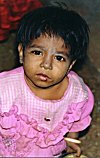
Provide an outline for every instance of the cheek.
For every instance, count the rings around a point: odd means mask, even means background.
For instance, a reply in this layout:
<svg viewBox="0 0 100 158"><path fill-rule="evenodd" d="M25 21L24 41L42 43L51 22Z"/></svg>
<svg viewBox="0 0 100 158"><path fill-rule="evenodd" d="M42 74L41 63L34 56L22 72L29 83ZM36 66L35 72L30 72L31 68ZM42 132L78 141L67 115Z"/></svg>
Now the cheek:
<svg viewBox="0 0 100 158"><path fill-rule="evenodd" d="M54 72L55 76L60 77L64 77L66 74L68 70L69 65L65 64L60 64L62 65L59 64L55 66L54 69L53 74Z"/></svg>
<svg viewBox="0 0 100 158"><path fill-rule="evenodd" d="M69 67L70 63L69 65L69 61L68 63L57 63L53 66L58 70L56 71L61 71L62 73L67 71Z"/></svg>
<svg viewBox="0 0 100 158"><path fill-rule="evenodd" d="M24 59L24 66L28 68L36 67L34 66L37 65L37 60L35 59L31 56L29 57L30 56L26 56Z"/></svg>
<svg viewBox="0 0 100 158"><path fill-rule="evenodd" d="M25 72L28 76L29 73L30 75L33 70L33 66L32 62L33 64L32 60L29 59L31 58L24 58L23 67L25 71Z"/></svg>

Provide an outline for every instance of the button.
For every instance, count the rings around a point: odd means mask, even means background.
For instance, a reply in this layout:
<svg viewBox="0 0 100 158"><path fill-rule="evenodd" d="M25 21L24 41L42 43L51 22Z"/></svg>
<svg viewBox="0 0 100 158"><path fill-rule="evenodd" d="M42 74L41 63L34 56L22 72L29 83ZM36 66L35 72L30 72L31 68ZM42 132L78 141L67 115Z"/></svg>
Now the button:
<svg viewBox="0 0 100 158"><path fill-rule="evenodd" d="M45 121L50 121L52 119L50 118L44 118Z"/></svg>

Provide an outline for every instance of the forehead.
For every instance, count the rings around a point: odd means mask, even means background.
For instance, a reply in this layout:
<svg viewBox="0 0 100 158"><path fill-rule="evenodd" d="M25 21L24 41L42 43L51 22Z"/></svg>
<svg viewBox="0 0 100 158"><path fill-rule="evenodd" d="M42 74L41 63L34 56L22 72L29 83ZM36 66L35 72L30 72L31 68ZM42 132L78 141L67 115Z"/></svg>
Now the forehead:
<svg viewBox="0 0 100 158"><path fill-rule="evenodd" d="M32 45L39 47L39 45L42 49L42 47L47 49L51 48L60 49L66 49L64 50L68 49L65 45L64 41L61 37L57 36L52 36L54 35L49 36L48 34L42 34L44 35L39 35L41 36L35 39L31 42L30 46L34 46Z"/></svg>

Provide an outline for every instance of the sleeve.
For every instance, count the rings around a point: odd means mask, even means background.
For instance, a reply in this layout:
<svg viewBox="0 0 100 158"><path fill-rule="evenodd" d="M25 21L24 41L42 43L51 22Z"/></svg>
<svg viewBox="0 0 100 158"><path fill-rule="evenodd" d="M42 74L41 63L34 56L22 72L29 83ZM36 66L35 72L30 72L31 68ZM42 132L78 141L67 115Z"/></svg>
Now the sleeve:
<svg viewBox="0 0 100 158"><path fill-rule="evenodd" d="M90 89L87 87L88 93L88 99L87 100L82 107L81 111L81 115L80 119L74 122L73 123L73 124L69 132L77 132L81 131L85 129L90 125L91 121L91 113L93 109L94 103L94 97Z"/></svg>

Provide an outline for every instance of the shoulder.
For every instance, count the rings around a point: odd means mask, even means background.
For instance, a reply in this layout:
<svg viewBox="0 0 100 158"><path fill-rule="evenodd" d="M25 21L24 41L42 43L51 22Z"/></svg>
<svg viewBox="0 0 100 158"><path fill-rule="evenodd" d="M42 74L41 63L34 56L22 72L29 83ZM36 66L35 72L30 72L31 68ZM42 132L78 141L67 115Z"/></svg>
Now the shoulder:
<svg viewBox="0 0 100 158"><path fill-rule="evenodd" d="M7 110L8 112L9 108L13 105L13 101L14 103L15 101L21 94L21 90L23 87L23 73L24 75L22 67L20 67L9 71L7 71L0 73L0 106L2 110L3 111Z"/></svg>
<svg viewBox="0 0 100 158"><path fill-rule="evenodd" d="M6 71L0 73L0 92L2 89L2 91L7 89L5 88L7 88L13 85L14 87L14 84L18 86L17 82L18 83L19 83L23 77L23 68L21 67L17 68L12 70Z"/></svg>
<svg viewBox="0 0 100 158"><path fill-rule="evenodd" d="M0 82L2 82L6 80L9 81L14 79L15 77L16 79L19 78L19 75L20 77L23 73L23 68L21 67L18 68L16 68L12 70L6 71L0 73Z"/></svg>
<svg viewBox="0 0 100 158"><path fill-rule="evenodd" d="M70 83L71 83L71 87L73 100L74 103L82 102L83 101L88 100L90 92L92 94L91 90L90 89L85 83L83 79L76 73L73 71L71 71L68 75Z"/></svg>

